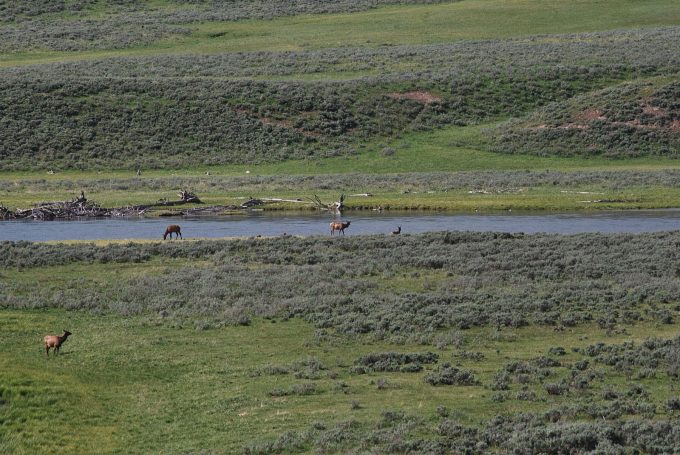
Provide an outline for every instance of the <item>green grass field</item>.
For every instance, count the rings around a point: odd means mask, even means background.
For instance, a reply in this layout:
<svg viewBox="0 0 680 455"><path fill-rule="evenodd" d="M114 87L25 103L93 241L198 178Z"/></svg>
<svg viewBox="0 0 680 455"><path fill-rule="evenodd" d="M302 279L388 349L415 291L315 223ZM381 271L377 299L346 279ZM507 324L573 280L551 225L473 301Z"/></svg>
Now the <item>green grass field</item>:
<svg viewBox="0 0 680 455"><path fill-rule="evenodd" d="M358 357L373 352L425 352L432 347L361 341L316 342L313 327L295 320L285 322L255 321L251 326L204 330L158 327L143 318L125 318L53 311L18 312L5 310L0 318L5 344L0 360L4 373L1 378L0 445L4 453L183 453L207 451L214 453L238 453L250 443L272 440L285 431L303 431L317 422L328 423L353 419L366 425L378 420L384 411L400 411L433 421L438 405L454 410L460 421L470 424L483 421L497 414L521 410L539 412L570 400L566 397L555 397L539 403L491 402L492 391L482 385L461 388L433 387L422 381L426 373L375 373L367 375L349 375L348 369ZM539 328L515 330L499 334L490 329L465 332L465 348L485 355L482 361L456 361L452 355L456 349L433 350L444 360L454 361L475 371L484 384L490 382L496 371L511 360L525 360L545 355L551 346L576 347L602 342L642 341L652 332L661 338L677 334L677 325L653 326L642 324L627 328L627 334L607 336L595 327L583 327L565 334ZM296 379L289 374L253 376L253 372L268 365L289 365L311 357L317 359L326 367L314 381ZM40 337L63 326L74 332L57 357L45 358ZM655 401L662 402L674 393L667 381L659 378L643 381ZM312 382L317 390L312 395L271 397L272 390ZM624 376L612 372L598 388L625 388L629 383ZM571 353L559 361L572 362L581 357ZM390 386L381 390L375 384L381 378Z"/></svg>
<svg viewBox="0 0 680 455"><path fill-rule="evenodd" d="M365 144L355 156L323 158L304 160L293 160L269 164L209 166L144 170L140 178L159 179L178 176L187 177L201 177L206 171L215 176L243 176L247 174L255 176L364 173L375 174L418 172L454 172L496 170L539 170L550 169L569 172L584 170L628 170L649 171L667 169L680 169L680 163L677 159L660 157L646 157L621 160L614 160L602 157L548 157L498 154L488 151L482 131L496 127L498 122L476 126L446 128L429 132L409 132L396 139ZM137 177L135 172L125 169L111 169L96 171L65 170L50 174L44 171L0 171L0 179L10 182L15 181L39 179L48 181L114 179ZM395 152L387 157L384 148L390 148Z"/></svg>
<svg viewBox="0 0 680 455"><path fill-rule="evenodd" d="M387 7L364 13L298 17L277 19L272 25L258 20L234 24L207 23L199 25L194 36L171 44L180 48L185 46L192 52L249 51L268 50L287 51L345 47L371 47L385 45L446 43L465 40L497 39L535 35L600 31L622 28L677 24L680 19L680 8L665 1L647 2L643 5L629 0L601 3L582 1L566 3L557 1L539 2L523 0L476 0L430 5Z"/></svg>
<svg viewBox="0 0 680 455"><path fill-rule="evenodd" d="M260 51L293 51L348 47L374 47L386 45L447 43L464 40L500 39L537 35L590 32L616 29L671 25L676 25L680 20L680 8L672 2L661 0L638 2L631 0L615 0L604 2L576 1L567 3L554 0L537 2L532 0L465 0L465 1L428 5L405 5L382 7L364 12L335 14L302 15L264 20L249 20L233 22L206 22L189 25L191 34L123 50L86 51L73 53L36 51L13 53L0 57L0 64L6 66L127 56L153 55L175 53L253 52ZM170 6L159 4L161 12Z"/></svg>

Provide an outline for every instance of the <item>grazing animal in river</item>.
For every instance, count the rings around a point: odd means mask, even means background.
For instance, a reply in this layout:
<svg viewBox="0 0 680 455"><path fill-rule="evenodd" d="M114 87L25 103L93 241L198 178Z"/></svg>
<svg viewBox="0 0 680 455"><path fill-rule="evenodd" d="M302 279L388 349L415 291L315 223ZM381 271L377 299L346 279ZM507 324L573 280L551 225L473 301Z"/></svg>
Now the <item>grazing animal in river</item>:
<svg viewBox="0 0 680 455"><path fill-rule="evenodd" d="M394 235L396 235L400 234L401 230L401 226L398 226L397 230L392 231L393 236Z"/></svg>
<svg viewBox="0 0 680 455"><path fill-rule="evenodd" d="M166 230L163 237L164 241L166 239L168 235L170 235L170 239L172 239L172 234L175 233L175 238L180 237L178 238L182 238L181 229L179 225L169 225L166 229Z"/></svg>
<svg viewBox="0 0 680 455"><path fill-rule="evenodd" d="M55 355L59 353L60 346L66 341L69 335L71 335L70 331L64 330L64 332L61 336L57 335L48 335L44 337L44 344L46 351L46 355L49 356L49 349L52 348L54 349L54 353Z"/></svg>
<svg viewBox="0 0 680 455"><path fill-rule="evenodd" d="M350 226L351 221L344 222L340 221L335 221L330 223L331 235L332 236L336 230L337 231L341 232L344 236L344 230Z"/></svg>

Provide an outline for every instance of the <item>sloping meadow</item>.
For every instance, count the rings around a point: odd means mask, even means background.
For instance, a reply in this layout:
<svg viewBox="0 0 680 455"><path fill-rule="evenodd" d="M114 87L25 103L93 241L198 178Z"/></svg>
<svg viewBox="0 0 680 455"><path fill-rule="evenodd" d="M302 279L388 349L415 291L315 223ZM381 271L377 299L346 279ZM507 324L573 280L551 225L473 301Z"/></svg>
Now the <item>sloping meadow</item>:
<svg viewBox="0 0 680 455"><path fill-rule="evenodd" d="M0 51L15 52L38 49L46 49L60 51L77 51L95 49L120 49L149 44L168 37L189 35L192 24L208 21L235 21L247 19L267 19L304 14L344 13L364 11L383 5L437 3L437 0L338 0L327 2L305 0L233 1L212 1L184 2L173 0L152 3L135 0L117 1L80 0L75 2L59 0L26 0L19 2L9 2L0 8L0 22L4 22L0 35Z"/></svg>
<svg viewBox="0 0 680 455"><path fill-rule="evenodd" d="M0 69L0 110L3 115L0 132L5 139L0 146L0 162L3 169L50 168L158 167L209 164L281 162L285 160L356 154L373 141L395 137L402 133L452 125L470 125L510 116L520 116L548 103L562 101L621 80L639 77L675 74L680 66L674 44L678 39L677 27L642 30L421 46L389 46L367 49L342 49L302 52L261 52L207 55L182 55L121 58Z"/></svg>
<svg viewBox="0 0 680 455"><path fill-rule="evenodd" d="M557 103L553 103L533 113L524 119L511 121L496 131L494 150L505 153L566 156L594 156L599 155L621 159L644 156L677 157L680 149L680 82L676 78L649 79L626 83Z"/></svg>

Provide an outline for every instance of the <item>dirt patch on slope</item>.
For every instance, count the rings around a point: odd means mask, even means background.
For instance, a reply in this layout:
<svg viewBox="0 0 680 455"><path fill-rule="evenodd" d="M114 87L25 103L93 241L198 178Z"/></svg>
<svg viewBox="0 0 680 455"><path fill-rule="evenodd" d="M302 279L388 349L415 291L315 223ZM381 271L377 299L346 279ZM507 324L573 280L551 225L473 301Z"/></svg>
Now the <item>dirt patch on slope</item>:
<svg viewBox="0 0 680 455"><path fill-rule="evenodd" d="M396 92L388 93L387 96L396 99L407 99L416 101L420 102L424 104L429 104L441 101L441 98L429 92L420 90L418 91L412 91L400 93Z"/></svg>

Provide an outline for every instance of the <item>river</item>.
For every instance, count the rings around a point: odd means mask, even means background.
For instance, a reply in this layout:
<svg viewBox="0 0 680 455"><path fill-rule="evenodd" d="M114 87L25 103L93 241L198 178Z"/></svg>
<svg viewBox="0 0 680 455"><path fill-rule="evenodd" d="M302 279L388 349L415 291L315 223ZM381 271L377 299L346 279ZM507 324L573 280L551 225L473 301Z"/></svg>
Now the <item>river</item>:
<svg viewBox="0 0 680 455"><path fill-rule="evenodd" d="M167 218L145 217L40 221L25 220L15 221L0 221L0 240L27 241L118 239L160 239L168 223L181 225L184 238L204 238L297 235L330 235L329 222L334 218L326 213L290 213L254 211L246 214L215 217L179 217ZM640 210L555 213L535 212L521 213L511 212L475 214L465 213L402 212L368 212L362 211L346 213L342 220L351 220L351 225L346 231L347 235L390 233L401 225L403 234L433 231L485 231L533 233L538 232L569 234L590 232L627 233L664 231L680 229L680 210Z"/></svg>

